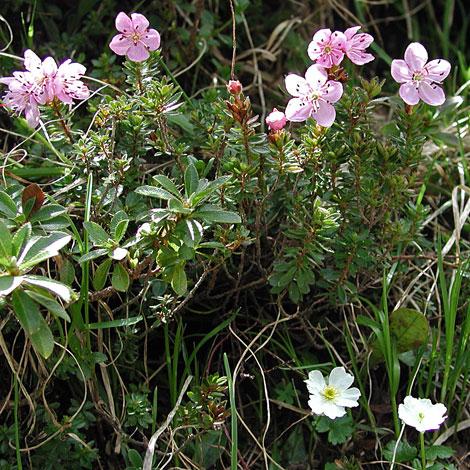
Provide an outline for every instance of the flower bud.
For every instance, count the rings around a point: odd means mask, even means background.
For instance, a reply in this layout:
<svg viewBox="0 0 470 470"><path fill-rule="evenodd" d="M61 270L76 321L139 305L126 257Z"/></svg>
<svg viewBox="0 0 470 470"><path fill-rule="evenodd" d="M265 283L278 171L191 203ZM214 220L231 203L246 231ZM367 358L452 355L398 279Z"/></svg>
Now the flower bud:
<svg viewBox="0 0 470 470"><path fill-rule="evenodd" d="M229 81L226 85L226 87L229 93L234 95L238 95L242 90L242 85L240 81L238 80L229 80Z"/></svg>
<svg viewBox="0 0 470 470"><path fill-rule="evenodd" d="M266 117L266 122L268 126L271 130L275 131L283 129L286 124L287 120L285 115L282 111L278 111L275 107L272 112Z"/></svg>

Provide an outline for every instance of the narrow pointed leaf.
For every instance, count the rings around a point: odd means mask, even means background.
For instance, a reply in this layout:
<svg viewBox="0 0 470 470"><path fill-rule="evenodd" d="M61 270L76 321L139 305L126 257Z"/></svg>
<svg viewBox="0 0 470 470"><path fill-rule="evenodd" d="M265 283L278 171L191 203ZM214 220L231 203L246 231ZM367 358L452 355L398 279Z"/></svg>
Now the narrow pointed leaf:
<svg viewBox="0 0 470 470"><path fill-rule="evenodd" d="M41 305L47 309L50 313L63 319L70 322L71 320L67 312L62 307L58 302L51 298L36 292L31 291L27 290L25 292L28 296Z"/></svg>
<svg viewBox="0 0 470 470"><path fill-rule="evenodd" d="M4 259L7 264L10 260L12 255L12 238L9 230L6 225L2 222L0 222L0 258Z"/></svg>
<svg viewBox="0 0 470 470"><path fill-rule="evenodd" d="M18 287L23 281L24 277L22 276L13 276L7 275L9 276L1 276L0 279L0 296L4 296L8 295Z"/></svg>
<svg viewBox="0 0 470 470"><path fill-rule="evenodd" d="M175 197L173 194L166 190L158 187L144 185L140 187L135 190L136 193L139 194L146 196L165 200L174 199Z"/></svg>
<svg viewBox="0 0 470 470"><path fill-rule="evenodd" d="M66 302L70 302L75 296L71 288L59 282L42 276L34 275L25 275L23 282L28 284L37 286L47 290L60 297Z"/></svg>
<svg viewBox="0 0 470 470"><path fill-rule="evenodd" d="M18 264L20 264L22 270L33 266L53 256L56 256L61 249L70 242L72 236L59 232L52 232L49 236L43 237L33 237L28 241L22 251L18 260Z"/></svg>
<svg viewBox="0 0 470 470"><path fill-rule="evenodd" d="M157 182L165 189L181 200L183 198L182 197L177 187L172 180L167 177L164 175L157 175L152 178Z"/></svg>
<svg viewBox="0 0 470 470"><path fill-rule="evenodd" d="M185 188L186 198L189 198L197 189L199 180L198 173L193 163L190 163L187 167L185 171L184 176Z"/></svg>
<svg viewBox="0 0 470 470"><path fill-rule="evenodd" d="M95 290L99 291L104 287L110 268L112 262L111 258L106 258L100 265L95 272L92 283Z"/></svg>
<svg viewBox="0 0 470 470"><path fill-rule="evenodd" d="M107 255L110 251L106 248L102 248L94 250L93 250L88 253L87 253L79 258L78 262L81 263L95 259L104 255Z"/></svg>

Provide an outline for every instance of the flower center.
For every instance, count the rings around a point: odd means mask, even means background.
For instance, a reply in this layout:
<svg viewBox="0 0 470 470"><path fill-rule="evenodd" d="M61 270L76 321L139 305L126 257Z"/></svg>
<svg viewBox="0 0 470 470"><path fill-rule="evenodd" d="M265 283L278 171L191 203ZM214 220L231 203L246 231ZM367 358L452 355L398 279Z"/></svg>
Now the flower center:
<svg viewBox="0 0 470 470"><path fill-rule="evenodd" d="M136 44L140 41L140 37L141 35L135 32L135 33L131 35L131 39L133 40L134 44Z"/></svg>
<svg viewBox="0 0 470 470"><path fill-rule="evenodd" d="M413 74L413 79L414 81L418 81L419 82L423 80L424 78L421 72L418 72Z"/></svg>
<svg viewBox="0 0 470 470"><path fill-rule="evenodd" d="M424 417L425 417L423 412L419 412L418 415L418 421L421 423L423 421Z"/></svg>
<svg viewBox="0 0 470 470"><path fill-rule="evenodd" d="M338 388L332 385L328 385L323 389L321 393L326 401L335 403L334 402L340 397L341 393Z"/></svg>
<svg viewBox="0 0 470 470"><path fill-rule="evenodd" d="M324 53L327 54L331 53L332 51L332 47L330 45L326 45L323 50Z"/></svg>

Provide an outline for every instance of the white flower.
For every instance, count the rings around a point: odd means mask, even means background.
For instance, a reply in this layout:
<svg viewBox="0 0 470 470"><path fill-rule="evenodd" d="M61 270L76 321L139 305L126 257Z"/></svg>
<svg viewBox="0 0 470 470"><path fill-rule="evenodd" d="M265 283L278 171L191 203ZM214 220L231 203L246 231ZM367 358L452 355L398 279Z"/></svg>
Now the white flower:
<svg viewBox="0 0 470 470"><path fill-rule="evenodd" d="M306 381L305 379L310 396L308 403L313 413L320 415L324 415L331 419L341 417L346 414L345 407L354 407L358 406L358 400L361 394L358 388L349 388L354 380L353 375L347 373L343 367L336 367L330 373L329 378L325 379L319 370L315 370L310 372Z"/></svg>
<svg viewBox="0 0 470 470"><path fill-rule="evenodd" d="M403 403L398 406L398 416L404 423L415 428L421 433L426 431L439 429L440 426L447 417L448 416L444 416L447 411L446 407L441 403L433 404L429 399L415 398L411 396L406 396Z"/></svg>

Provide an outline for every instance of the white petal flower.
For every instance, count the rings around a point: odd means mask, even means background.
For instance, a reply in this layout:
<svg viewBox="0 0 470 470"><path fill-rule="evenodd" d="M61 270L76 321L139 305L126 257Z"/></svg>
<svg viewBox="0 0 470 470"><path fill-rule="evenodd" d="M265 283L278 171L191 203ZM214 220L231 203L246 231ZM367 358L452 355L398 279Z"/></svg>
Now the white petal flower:
<svg viewBox="0 0 470 470"><path fill-rule="evenodd" d="M439 429L440 426L447 417L448 416L444 416L447 411L446 407L440 403L434 404L428 399L415 398L411 396L406 396L403 403L398 406L398 416L404 423L415 428L421 433L426 431Z"/></svg>
<svg viewBox="0 0 470 470"><path fill-rule="evenodd" d="M352 384L354 380L353 376L345 371L344 367L336 367L331 372L328 378L324 378L320 371L316 370L310 372L307 380L305 380L310 396L308 403L313 413L320 415L324 415L331 419L341 417L346 414L345 407L353 407L358 406L358 400L361 394L358 388L349 388Z"/></svg>

